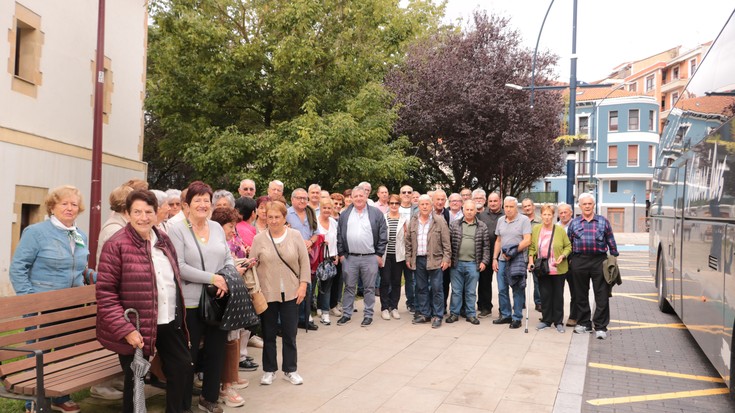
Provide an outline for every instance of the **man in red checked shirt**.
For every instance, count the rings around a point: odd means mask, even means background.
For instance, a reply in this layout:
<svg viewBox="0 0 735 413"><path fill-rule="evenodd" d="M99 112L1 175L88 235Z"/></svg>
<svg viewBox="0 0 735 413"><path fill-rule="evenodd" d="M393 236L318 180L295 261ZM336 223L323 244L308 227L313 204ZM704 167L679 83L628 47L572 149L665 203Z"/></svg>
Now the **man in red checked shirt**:
<svg viewBox="0 0 735 413"><path fill-rule="evenodd" d="M577 300L577 325L573 331L578 334L591 333L594 329L597 339L605 339L610 318L609 311L609 286L604 276L602 265L608 254L618 257L618 252L611 225L605 217L594 213L595 203L593 194L584 193L579 196L579 204L582 215L573 219L569 225L567 232L572 245L572 254L569 259L571 271L573 275ZM592 280L596 306L594 317L590 320L591 313L589 299L589 290L590 280Z"/></svg>

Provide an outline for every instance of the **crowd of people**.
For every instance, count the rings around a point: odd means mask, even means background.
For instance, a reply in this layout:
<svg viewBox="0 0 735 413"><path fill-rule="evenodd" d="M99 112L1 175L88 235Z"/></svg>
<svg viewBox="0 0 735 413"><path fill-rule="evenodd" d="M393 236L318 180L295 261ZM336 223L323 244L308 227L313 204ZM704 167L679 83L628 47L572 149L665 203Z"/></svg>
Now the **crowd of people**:
<svg viewBox="0 0 735 413"><path fill-rule="evenodd" d="M281 336L281 369L284 379L296 386L304 382L297 368L297 329L318 330L311 304L320 324L343 326L356 314L355 299L363 296L362 328L372 325L376 316L387 322L409 312L413 324L428 324L435 329L463 318L474 326L493 314L493 276L496 282L498 311L491 324L520 328L525 305L528 273L534 274L534 309L541 313L536 330L553 327L561 334L570 326L578 334L594 332L599 340L607 337L609 289L601 265L608 255L619 255L609 221L594 212L594 199L589 193L578 196L581 215L575 217L572 205L541 205L539 220L533 200L510 197L466 188L449 196L441 189L422 194L405 185L394 195L384 186L378 187L373 201L371 184L363 182L341 193L329 193L316 184L293 190L287 201L281 181L270 181L265 195L258 197L255 182L246 178L239 184L238 197L225 190L215 190L198 180L182 190L150 190L143 180L130 180L109 193L110 214L99 234L97 277L87 277L88 238L75 224L84 207L81 192L69 185L51 190L45 205L50 219L26 228L16 249L9 274L17 295L79 286L96 281L98 305L98 339L102 345L118 354L125 379L94 386L92 396L122 400L123 412L133 412L131 361L137 348L153 360L150 381L166 388L166 412L191 412L193 397L198 394L198 409L208 412L222 412L221 402L230 407L244 406L244 399L235 391L250 385L237 371L253 371L261 367L248 353L248 344L263 346L261 385L272 385L278 370L277 338ZM267 303L256 324L239 323L227 315L252 311L250 291L241 280L251 270ZM201 310L206 294L229 299L221 326L210 323ZM67 396L52 400L53 411L80 412L79 406ZM324 260L337 270L317 282L315 270ZM139 312L140 330L122 316L131 307ZM565 321L564 306L565 280L570 291L569 314ZM588 296L591 281L597 308L592 316ZM400 302L405 295L405 310L401 311ZM29 401L26 412L34 410Z"/></svg>

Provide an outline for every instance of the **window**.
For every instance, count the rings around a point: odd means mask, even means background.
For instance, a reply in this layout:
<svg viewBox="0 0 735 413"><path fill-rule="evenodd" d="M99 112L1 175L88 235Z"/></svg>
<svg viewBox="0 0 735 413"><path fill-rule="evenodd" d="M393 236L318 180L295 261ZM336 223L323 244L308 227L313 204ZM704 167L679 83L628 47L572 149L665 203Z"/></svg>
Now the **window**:
<svg viewBox="0 0 735 413"><path fill-rule="evenodd" d="M618 112L616 111L609 111L609 116L608 131L618 131Z"/></svg>
<svg viewBox="0 0 735 413"><path fill-rule="evenodd" d="M544 187L544 191L547 192L552 192L551 183L552 182L546 181L545 180Z"/></svg>
<svg viewBox="0 0 735 413"><path fill-rule="evenodd" d="M629 109L628 120L628 130L631 131L636 131L640 129L639 126L639 110L637 109L631 109L630 111Z"/></svg>
<svg viewBox="0 0 735 413"><path fill-rule="evenodd" d="M672 71L672 81L674 81L679 79L679 67L674 67Z"/></svg>
<svg viewBox="0 0 735 413"><path fill-rule="evenodd" d="M650 110L649 113L649 131L655 131L655 124L654 126L655 120L655 115L653 110Z"/></svg>
<svg viewBox="0 0 735 413"><path fill-rule="evenodd" d="M628 91L635 92L637 92L637 82L635 82L628 85Z"/></svg>
<svg viewBox="0 0 735 413"><path fill-rule="evenodd" d="M578 117L578 133L581 134L589 134L589 116Z"/></svg>
<svg viewBox="0 0 735 413"><path fill-rule="evenodd" d="M609 192L612 193L617 193L618 191L618 181L616 180L610 180L609 183Z"/></svg>
<svg viewBox="0 0 735 413"><path fill-rule="evenodd" d="M592 188L591 187L588 181L580 181L582 180L578 181L578 193L582 194L580 193L590 192Z"/></svg>
<svg viewBox="0 0 735 413"><path fill-rule="evenodd" d="M697 68L697 62L696 58L689 60L689 77L692 77L695 72Z"/></svg>
<svg viewBox="0 0 735 413"><path fill-rule="evenodd" d="M617 167L618 149L617 145L610 145L608 148L608 167Z"/></svg>
<svg viewBox="0 0 735 413"><path fill-rule="evenodd" d="M588 175L590 170L589 166L588 155L588 151L582 150L579 154L579 158L577 164L577 175Z"/></svg>
<svg viewBox="0 0 735 413"><path fill-rule="evenodd" d="M687 134L689 127L689 125L683 125L678 128L675 137L674 142L676 143L680 143L683 141L683 137Z"/></svg>
<svg viewBox="0 0 735 413"><path fill-rule="evenodd" d="M645 92L649 92L654 90L655 84L655 75L651 75L645 78Z"/></svg>
<svg viewBox="0 0 735 413"><path fill-rule="evenodd" d="M15 3L15 13L13 26L9 33L10 49L10 63L8 67L9 71L12 76L11 90L25 94L32 97L36 97L37 87L41 85L42 75L40 71L40 65L41 49L44 38L43 34L40 30L41 24L40 16L20 4Z"/></svg>
<svg viewBox="0 0 735 413"><path fill-rule="evenodd" d="M648 166L650 167L654 167L654 149L653 145L649 145L648 148Z"/></svg>
<svg viewBox="0 0 735 413"><path fill-rule="evenodd" d="M678 92L672 92L670 96L671 96L670 107L672 108L674 107L677 100L678 100L679 94Z"/></svg>
<svg viewBox="0 0 735 413"><path fill-rule="evenodd" d="M627 166L638 166L638 156L639 146L636 144L632 145L628 145L628 153Z"/></svg>

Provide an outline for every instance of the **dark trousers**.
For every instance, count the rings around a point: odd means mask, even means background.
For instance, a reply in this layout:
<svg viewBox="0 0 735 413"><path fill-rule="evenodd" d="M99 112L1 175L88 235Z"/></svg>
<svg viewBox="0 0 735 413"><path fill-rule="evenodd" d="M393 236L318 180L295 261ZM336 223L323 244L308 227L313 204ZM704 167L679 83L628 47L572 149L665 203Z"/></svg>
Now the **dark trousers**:
<svg viewBox="0 0 735 413"><path fill-rule="evenodd" d="M180 326L175 321L168 324L158 325L156 343L156 348L161 359L164 375L166 379L166 413L179 413L184 411L184 400L187 386L191 386L193 375L191 356L184 333ZM134 355L119 355L120 364L124 372L123 413L134 413L133 399L134 377L130 366L134 358ZM191 398L189 394L189 403Z"/></svg>
<svg viewBox="0 0 735 413"><path fill-rule="evenodd" d="M307 283L307 291L304 300L298 306L298 322L308 323L309 317L311 314L311 302L313 299L312 283ZM307 303L310 306L307 310Z"/></svg>
<svg viewBox="0 0 735 413"><path fill-rule="evenodd" d="M414 270L408 269L406 266L404 273L406 302L406 304L408 309L415 308L416 304L415 302L416 294L416 286L414 274Z"/></svg>
<svg viewBox="0 0 735 413"><path fill-rule="evenodd" d="M560 275L551 275L539 277L539 285L541 300L542 316L542 320L550 325L563 325L564 313L563 307L564 305L564 299L563 294L564 290L565 274Z"/></svg>
<svg viewBox="0 0 735 413"><path fill-rule="evenodd" d="M493 271L491 266L488 266L484 271L480 272L480 276L478 286L478 301L477 303L479 311L492 311L493 306L492 301L493 288L492 285Z"/></svg>
<svg viewBox="0 0 735 413"><path fill-rule="evenodd" d="M450 294L451 276L451 267L443 271L442 272L442 285L443 289L444 309L444 313L447 314L447 307L449 300L451 296ZM461 307L464 308L464 305ZM464 298L463 301L464 304Z"/></svg>
<svg viewBox="0 0 735 413"><path fill-rule="evenodd" d="M196 362L199 356L201 339L204 339L204 346L202 350L201 368L203 375L202 397L209 402L217 402L219 395L221 374L224 366L224 349L228 332L215 326L208 326L201 320L198 309L192 309L186 312L186 322L190 337L191 346L190 353L192 362ZM184 396L184 409L190 409L193 389L193 375L187 377L187 384Z"/></svg>
<svg viewBox="0 0 735 413"><path fill-rule="evenodd" d="M570 269L565 276L566 282L570 292L570 306L569 319L577 321L577 309L576 292L574 279L572 271Z"/></svg>
<svg viewBox="0 0 735 413"><path fill-rule="evenodd" d="M577 324L587 327L593 327L597 330L606 331L610 320L609 311L609 286L604 277L602 269L602 262L606 259L606 255L602 254L592 255L583 255L575 254L570 261L571 270L573 274L577 299ZM590 322L591 312L589 300L589 293L590 281L591 279L595 300L596 310L592 320L593 326Z"/></svg>
<svg viewBox="0 0 735 413"><path fill-rule="evenodd" d="M380 271L381 273L380 294L381 310L390 310L397 309L401 292L401 280L402 274L405 268L405 261L397 262L395 254L386 254L386 260L383 267Z"/></svg>
<svg viewBox="0 0 735 413"><path fill-rule="evenodd" d="M297 369L297 353L296 340L298 320L298 306L295 299L288 301L281 302L279 301L269 302L266 311L261 314L261 324L264 342L262 366L264 372L275 372L278 370L277 355L277 346L276 342L279 317L282 337L282 371L286 373L295 372Z"/></svg>
<svg viewBox="0 0 735 413"><path fill-rule="evenodd" d="M337 276L325 281L319 280L318 283L317 304L317 308L325 312L329 312L330 308L331 289L337 287L333 284Z"/></svg>
<svg viewBox="0 0 735 413"><path fill-rule="evenodd" d="M430 270L426 268L427 257L419 255L416 259L416 268L414 272L416 283L416 315L430 316L442 318L444 315L442 283L442 272L441 268Z"/></svg>
<svg viewBox="0 0 735 413"><path fill-rule="evenodd" d="M337 275L333 278L332 283L332 287L330 292L330 296L329 303L330 309L334 308L338 305L342 298L342 294L344 285L343 281L342 272L342 267L341 262L338 262L337 267Z"/></svg>

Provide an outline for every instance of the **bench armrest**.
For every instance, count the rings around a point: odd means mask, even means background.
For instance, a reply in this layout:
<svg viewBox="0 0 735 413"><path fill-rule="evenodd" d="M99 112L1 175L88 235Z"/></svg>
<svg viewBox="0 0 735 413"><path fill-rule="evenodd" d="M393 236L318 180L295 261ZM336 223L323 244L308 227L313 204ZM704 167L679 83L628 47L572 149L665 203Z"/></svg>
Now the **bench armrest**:
<svg viewBox="0 0 735 413"><path fill-rule="evenodd" d="M45 395L43 368L44 364L43 359L43 351L39 350L28 350L9 347L0 347L0 350L27 353L32 354L36 362L36 383L37 383L36 400L37 412L46 412L50 411Z"/></svg>

